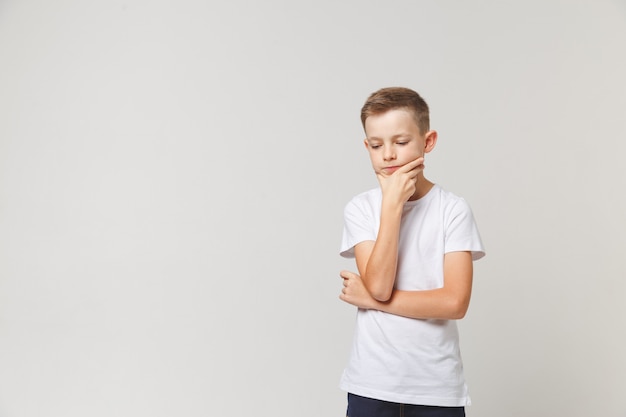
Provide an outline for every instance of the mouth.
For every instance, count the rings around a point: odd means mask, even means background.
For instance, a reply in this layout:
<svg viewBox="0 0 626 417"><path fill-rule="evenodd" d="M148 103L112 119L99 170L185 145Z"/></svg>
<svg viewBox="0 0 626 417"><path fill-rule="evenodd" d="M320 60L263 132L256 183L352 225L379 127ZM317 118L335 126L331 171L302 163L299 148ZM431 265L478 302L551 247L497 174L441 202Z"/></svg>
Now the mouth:
<svg viewBox="0 0 626 417"><path fill-rule="evenodd" d="M396 170L400 168L400 166L392 166L390 167L386 167L382 168L382 171L386 174L393 174Z"/></svg>

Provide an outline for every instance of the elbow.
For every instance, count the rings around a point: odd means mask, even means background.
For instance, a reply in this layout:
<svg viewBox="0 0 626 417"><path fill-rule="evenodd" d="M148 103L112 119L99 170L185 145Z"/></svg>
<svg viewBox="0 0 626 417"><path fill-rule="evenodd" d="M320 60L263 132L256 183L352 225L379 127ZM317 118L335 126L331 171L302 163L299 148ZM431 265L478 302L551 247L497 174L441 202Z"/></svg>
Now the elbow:
<svg viewBox="0 0 626 417"><path fill-rule="evenodd" d="M388 302L391 298L392 293L392 289L380 288L376 288L378 289L373 289L370 294L375 299L380 302Z"/></svg>
<svg viewBox="0 0 626 417"><path fill-rule="evenodd" d="M449 315L449 319L458 320L462 319L466 316L469 306L469 302L465 300L455 300L450 304Z"/></svg>
<svg viewBox="0 0 626 417"><path fill-rule="evenodd" d="M387 302L391 299L394 289L392 280L391 284L384 282L379 282L382 280L373 279L369 276L363 275L362 278L366 288L369 293L373 298L379 302Z"/></svg>
<svg viewBox="0 0 626 417"><path fill-rule="evenodd" d="M467 312L467 310L459 310L452 312L450 319L455 320L460 320L464 318Z"/></svg>

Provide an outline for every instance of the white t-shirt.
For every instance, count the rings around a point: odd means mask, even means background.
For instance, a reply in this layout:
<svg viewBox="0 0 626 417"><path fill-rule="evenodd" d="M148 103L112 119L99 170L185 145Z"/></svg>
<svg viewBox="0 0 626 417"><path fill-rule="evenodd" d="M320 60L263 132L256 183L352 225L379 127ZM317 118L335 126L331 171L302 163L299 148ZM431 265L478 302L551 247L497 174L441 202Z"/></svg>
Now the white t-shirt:
<svg viewBox="0 0 626 417"><path fill-rule="evenodd" d="M456 320L411 319L375 310L358 309L352 350L348 364L342 375L340 387L353 394L376 399L400 403L441 406L463 406L471 404L463 373ZM443 261L445 253L457 251L471 251L474 261L484 256L484 249L470 208L464 200L435 185L423 198L405 203L400 230L397 272L395 288L402 290L427 290L443 287ZM363 241L376 240L380 222L382 193L379 187L358 195L347 204L344 213L344 229L340 255L354 258L354 246Z"/></svg>

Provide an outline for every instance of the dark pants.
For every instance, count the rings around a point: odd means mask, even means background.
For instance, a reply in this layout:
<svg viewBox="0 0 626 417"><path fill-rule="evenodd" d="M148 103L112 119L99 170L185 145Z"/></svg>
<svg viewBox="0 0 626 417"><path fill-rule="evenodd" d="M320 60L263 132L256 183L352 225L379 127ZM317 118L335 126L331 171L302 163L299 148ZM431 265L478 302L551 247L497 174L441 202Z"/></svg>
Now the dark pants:
<svg viewBox="0 0 626 417"><path fill-rule="evenodd" d="M416 405L396 403L373 399L359 396L348 393L348 402L347 417L465 417L464 407L445 407Z"/></svg>

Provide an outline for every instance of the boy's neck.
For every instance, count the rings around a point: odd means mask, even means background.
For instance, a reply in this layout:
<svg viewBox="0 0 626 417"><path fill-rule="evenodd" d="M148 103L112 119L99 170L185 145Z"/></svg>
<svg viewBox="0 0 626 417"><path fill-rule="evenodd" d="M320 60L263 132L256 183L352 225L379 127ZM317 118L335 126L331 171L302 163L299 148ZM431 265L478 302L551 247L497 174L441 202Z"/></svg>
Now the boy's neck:
<svg viewBox="0 0 626 417"><path fill-rule="evenodd" d="M419 175L417 180L417 184L415 193L407 201L414 201L419 199L425 196L432 188L434 184L423 176L424 175Z"/></svg>

